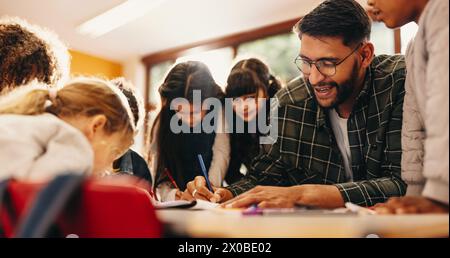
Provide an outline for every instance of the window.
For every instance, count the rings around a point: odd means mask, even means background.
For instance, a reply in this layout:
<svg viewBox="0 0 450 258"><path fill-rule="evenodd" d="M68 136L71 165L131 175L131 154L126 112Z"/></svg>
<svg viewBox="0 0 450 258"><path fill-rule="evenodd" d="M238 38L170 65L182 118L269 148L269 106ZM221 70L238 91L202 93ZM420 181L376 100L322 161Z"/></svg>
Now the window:
<svg viewBox="0 0 450 258"><path fill-rule="evenodd" d="M294 59L298 56L300 48L300 41L295 33L287 33L279 35L273 36L253 41L239 45L237 52L238 59L253 57L259 58L265 62L270 68L274 76L279 77L282 81L287 82L300 75L300 74L294 63Z"/></svg>
<svg viewBox="0 0 450 258"><path fill-rule="evenodd" d="M150 72L149 70L150 75L150 79L148 87L149 91L148 98L148 103L150 103L156 106L160 105L160 100L159 96L158 91L159 86L161 85L163 81L165 76L170 69L174 63L173 61L166 61L155 65L150 66Z"/></svg>
<svg viewBox="0 0 450 258"><path fill-rule="evenodd" d="M395 54L395 48L394 31L391 29L387 28L384 24L385 23L378 22L374 22L372 26L371 41L374 45L375 51L375 55L385 54L389 54L390 55Z"/></svg>
<svg viewBox="0 0 450 258"><path fill-rule="evenodd" d="M415 22L411 22L401 27L401 53L404 54L406 53L406 49L408 45L408 44L414 37L417 32L418 28L418 26Z"/></svg>
<svg viewBox="0 0 450 258"><path fill-rule="evenodd" d="M211 72L211 73L217 84L224 89L230 69L231 64L234 57L233 48L227 47L208 51L206 51L184 56L177 59L176 62L177 63L188 61L198 61L202 62L207 65Z"/></svg>

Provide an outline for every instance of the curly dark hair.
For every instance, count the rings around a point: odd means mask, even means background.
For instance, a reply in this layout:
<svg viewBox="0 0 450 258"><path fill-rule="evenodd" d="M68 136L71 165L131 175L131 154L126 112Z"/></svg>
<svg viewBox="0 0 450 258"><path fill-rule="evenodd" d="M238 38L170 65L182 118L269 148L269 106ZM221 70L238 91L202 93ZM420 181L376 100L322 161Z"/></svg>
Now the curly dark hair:
<svg viewBox="0 0 450 258"><path fill-rule="evenodd" d="M7 87L14 87L26 84L35 79L40 82L50 84L52 79L55 64L51 53L49 53L47 44L31 32L26 30L18 24L0 24L0 92Z"/></svg>

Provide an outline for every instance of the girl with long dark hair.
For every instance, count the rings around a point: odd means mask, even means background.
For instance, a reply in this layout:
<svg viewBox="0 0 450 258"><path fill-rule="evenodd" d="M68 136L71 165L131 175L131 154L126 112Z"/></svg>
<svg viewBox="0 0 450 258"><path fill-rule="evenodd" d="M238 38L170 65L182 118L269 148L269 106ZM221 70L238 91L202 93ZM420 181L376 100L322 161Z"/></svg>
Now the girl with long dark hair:
<svg viewBox="0 0 450 258"><path fill-rule="evenodd" d="M250 167L252 159L259 154L259 137L263 135L256 126L255 130L251 130L251 123L258 125L254 120L259 119L258 113L263 109L266 114L265 119L268 119L269 109L269 101L281 87L280 82L271 74L267 65L259 59L253 58L238 61L233 67L227 80L227 85L225 92L227 98L233 98L233 117L227 117L227 121L229 125L233 125L233 132L230 136L231 153L230 158L230 162L225 180L229 184L233 183L239 180ZM236 127L239 123L238 119L244 126L244 132L238 132ZM246 107L239 107L245 103ZM233 118L232 122L228 121Z"/></svg>
<svg viewBox="0 0 450 258"><path fill-rule="evenodd" d="M211 132L205 132L203 126L203 120L207 114L221 116L221 111L215 107L209 110L202 108L205 100L209 98L223 99L223 92L214 80L207 66L200 62L194 61L188 61L174 66L169 72L159 90L162 106L151 131L151 141L149 154L154 182L153 186L160 201L179 199L188 182L193 180L197 176L203 175L198 159L198 155L202 156L211 183L215 186L220 186L227 170L229 159L229 136L222 131L215 130ZM173 127L173 119L180 121L189 127L189 132L177 132ZM174 102L180 99L186 100L184 104L174 105ZM199 94L200 103L196 103L195 91ZM218 119L218 123L214 125L218 130L222 119Z"/></svg>

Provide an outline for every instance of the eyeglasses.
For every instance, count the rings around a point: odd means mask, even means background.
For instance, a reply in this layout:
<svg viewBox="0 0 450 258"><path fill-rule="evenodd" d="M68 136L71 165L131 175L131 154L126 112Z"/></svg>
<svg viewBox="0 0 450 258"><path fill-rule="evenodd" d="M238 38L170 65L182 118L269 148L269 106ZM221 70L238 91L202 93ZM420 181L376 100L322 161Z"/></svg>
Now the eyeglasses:
<svg viewBox="0 0 450 258"><path fill-rule="evenodd" d="M321 74L328 77L334 76L336 73L336 67L342 63L362 46L361 42L353 51L344 58L338 62L335 62L327 60L309 61L311 60L304 59L299 56L294 60L294 62L299 70L305 75L311 75L311 69L313 64Z"/></svg>

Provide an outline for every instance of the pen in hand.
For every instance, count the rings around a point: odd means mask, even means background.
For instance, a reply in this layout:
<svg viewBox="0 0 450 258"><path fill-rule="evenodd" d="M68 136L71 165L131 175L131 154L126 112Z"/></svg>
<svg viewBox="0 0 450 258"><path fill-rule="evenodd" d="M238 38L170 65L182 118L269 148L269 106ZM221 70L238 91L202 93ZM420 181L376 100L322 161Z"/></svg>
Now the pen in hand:
<svg viewBox="0 0 450 258"><path fill-rule="evenodd" d="M211 184L209 180L205 165L201 154L198 154L198 158L200 165L201 170L204 177L206 181L208 188L210 192L214 192Z"/></svg>

